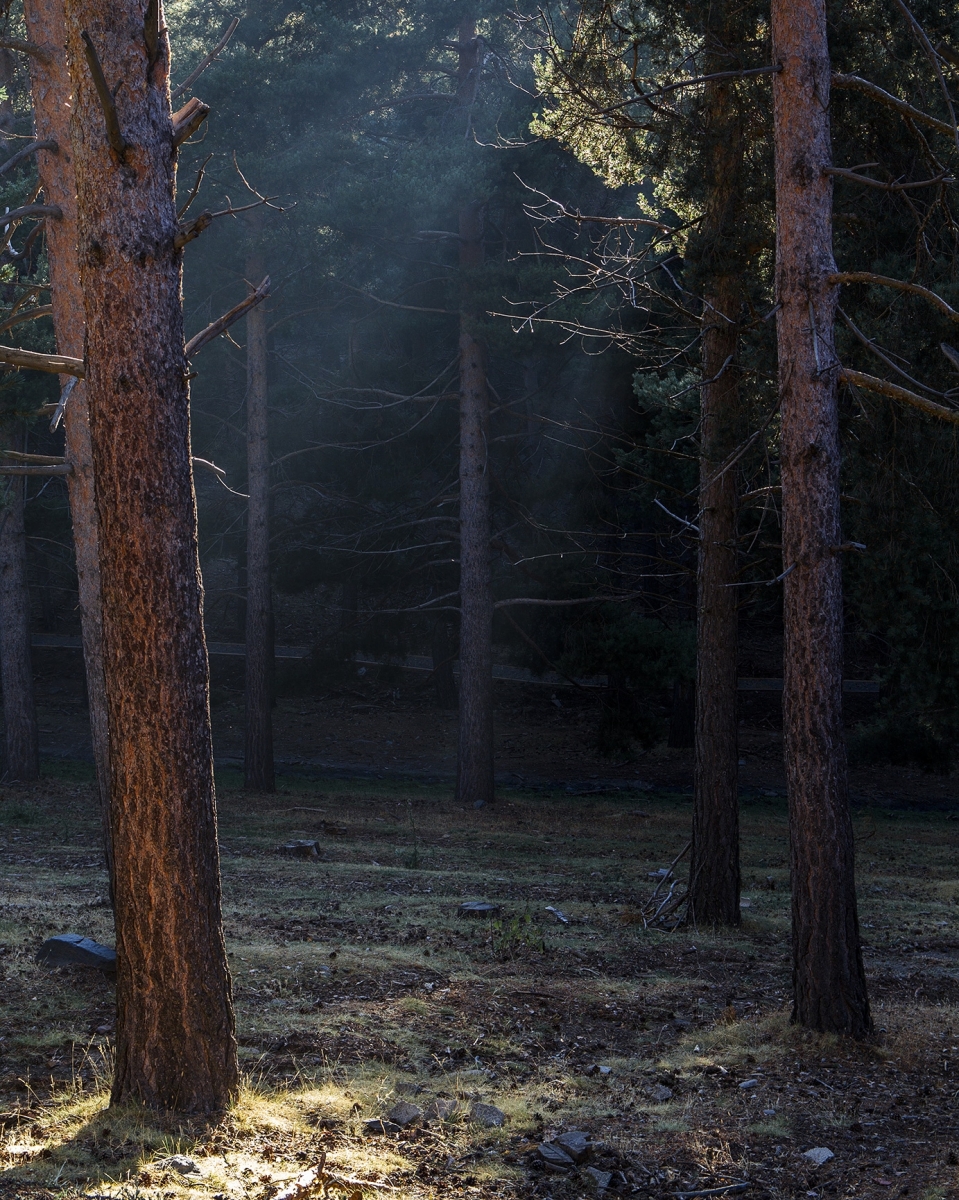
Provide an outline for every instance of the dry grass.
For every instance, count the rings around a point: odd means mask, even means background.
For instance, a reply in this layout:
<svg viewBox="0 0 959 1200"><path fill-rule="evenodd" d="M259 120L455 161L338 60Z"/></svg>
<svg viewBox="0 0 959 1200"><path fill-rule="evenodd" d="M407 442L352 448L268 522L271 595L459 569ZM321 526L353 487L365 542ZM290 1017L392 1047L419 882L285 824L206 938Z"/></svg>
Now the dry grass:
<svg viewBox="0 0 959 1200"><path fill-rule="evenodd" d="M274 797L250 796L231 788L220 782L226 918L246 1087L231 1114L212 1128L107 1106L113 1000L106 980L80 970L46 972L33 962L41 938L67 930L111 940L91 790L82 780L48 780L41 788L5 790L0 801L0 937L4 986L0 1049L0 1194L18 1196L228 1197L266 1199L326 1153L328 1166L372 1196L532 1196L568 1200L589 1194L590 1180L539 1171L534 1146L561 1129L587 1128L603 1146L596 1161L623 1195L658 1197L739 1177L751 1180L749 1197L898 1196L943 1200L956 1190L959 896L953 869L953 825L942 814L859 813L862 912L879 1039L868 1047L805 1034L788 1024L788 908L785 813L779 798L757 799L744 807L745 911L741 931L654 933L629 920L650 890L648 873L672 859L687 837L688 798L661 793L574 798L561 794L508 793L494 812L461 811L443 790L390 784L294 784ZM452 1117L402 1135L369 1136L362 1125L404 1098L425 1107L433 1097L457 1101ZM326 850L320 862L282 858L276 845L296 837L318 838ZM498 922L463 920L456 910L465 899L491 900L503 906ZM476 1101L496 1104L508 1117L502 1129L486 1129L469 1120ZM821 1169L806 1163L800 1152L824 1144L837 1156ZM178 1153L194 1159L200 1174L182 1175L163 1162Z"/></svg>

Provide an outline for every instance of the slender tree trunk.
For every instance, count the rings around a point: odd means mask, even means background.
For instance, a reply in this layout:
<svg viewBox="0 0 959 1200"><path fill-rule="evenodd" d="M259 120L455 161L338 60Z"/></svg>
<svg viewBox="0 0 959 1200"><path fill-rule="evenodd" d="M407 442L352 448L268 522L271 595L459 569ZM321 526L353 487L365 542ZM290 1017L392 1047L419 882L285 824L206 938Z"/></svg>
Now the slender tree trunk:
<svg viewBox="0 0 959 1200"><path fill-rule="evenodd" d="M5 759L3 779L8 782L29 782L39 778L38 728L35 703L30 645L30 600L27 579L24 522L25 477L8 476L0 484L0 619L0 679L2 683L5 738ZM22 449L22 438L7 436L7 442L17 449Z"/></svg>
<svg viewBox="0 0 959 1200"><path fill-rule="evenodd" d="M832 163L829 117L830 66L824 0L772 0L773 61L783 64L781 73L773 76L777 219L776 286L781 434L784 588L784 742L790 814L794 1021L813 1029L862 1037L871 1029L856 906L853 836L848 803L842 716L842 612L839 481L840 464L834 319L837 295L826 279L835 269L832 251L832 184L824 169Z"/></svg>
<svg viewBox="0 0 959 1200"><path fill-rule="evenodd" d="M138 0L66 0L67 50L76 108L72 131L78 194L79 258L84 299L89 416L101 541L101 589L109 741L117 946L117 1046L111 1102L137 1101L162 1110L209 1113L222 1109L236 1090L238 1075L230 981L223 939L209 704L209 670L203 628L182 319L180 253L175 249L174 149L168 85L169 49L162 9ZM85 50L94 47L116 109L112 144Z"/></svg>
<svg viewBox="0 0 959 1200"><path fill-rule="evenodd" d="M456 709L458 702L457 689L453 671L453 663L455 652L448 622L443 616L436 618L433 626L431 647L433 664L432 677L439 706L446 709Z"/></svg>
<svg viewBox="0 0 959 1200"><path fill-rule="evenodd" d="M272 719L272 709L275 657L269 547L270 533L270 468L268 432L267 314L262 303L246 315L247 343L247 455L248 473L246 647L245 667L246 693L245 788L255 791L273 792L275 788ZM249 280L259 280L265 274L261 256L254 254L246 266Z"/></svg>
<svg viewBox="0 0 959 1200"><path fill-rule="evenodd" d="M491 505L487 465L489 408L484 347L475 336L470 274L482 264L483 207L477 203L466 204L459 213L459 256L462 291L459 344L460 396L460 631L459 732L456 798L477 808L494 801L492 652ZM481 42L476 36L475 20L467 15L459 26L456 112L464 116L464 136L471 136L472 122L471 111L476 98L480 70Z"/></svg>
<svg viewBox="0 0 959 1200"><path fill-rule="evenodd" d="M693 826L687 919L693 924L736 925L740 922L740 881L737 716L738 598L734 584L737 573L737 471L721 469L741 433L739 374L736 362L741 302L738 246L743 157L741 119L730 84L724 81L707 85L704 150L707 189L703 226L693 247L698 283L703 292L700 485L698 522L700 530L697 579L697 664ZM725 3L711 10L713 27L707 30L706 75L728 66L729 16Z"/></svg>
<svg viewBox="0 0 959 1200"><path fill-rule="evenodd" d="M474 335L469 312L462 313L459 343L460 381L460 635L459 738L456 794L459 800L478 808L494 800L492 657L492 624L493 612L490 549L491 524L489 475L487 470L489 405L483 347ZM460 213L460 264L465 272L482 262L482 206L470 205Z"/></svg>
<svg viewBox="0 0 959 1200"><path fill-rule="evenodd" d="M77 250L76 187L70 129L72 89L66 64L63 0L24 0L24 14L29 38L47 52L44 62L31 56L30 64L36 138L54 140L58 152L43 151L36 156L46 203L60 207L63 218L47 221L45 231L57 352L72 357L84 356L84 315ZM99 566L99 537L95 498L86 384L76 380L64 412L65 454L73 469L67 480L72 523L91 734L103 826L107 864L112 886L112 858L108 804L110 792L109 763ZM73 378L64 376L59 380L63 388Z"/></svg>

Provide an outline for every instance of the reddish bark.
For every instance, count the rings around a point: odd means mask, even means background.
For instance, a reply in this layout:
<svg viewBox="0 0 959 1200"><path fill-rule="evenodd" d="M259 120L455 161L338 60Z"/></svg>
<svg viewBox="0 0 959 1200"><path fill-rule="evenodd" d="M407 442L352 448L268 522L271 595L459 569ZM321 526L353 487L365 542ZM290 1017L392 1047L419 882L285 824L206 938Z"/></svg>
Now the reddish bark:
<svg viewBox="0 0 959 1200"><path fill-rule="evenodd" d="M160 1109L199 1113L220 1110L235 1092L238 1077L230 983L223 941L209 706L208 663L203 631L184 348L174 185L175 155L168 89L169 51L162 10L138 0L66 0L67 56L75 97L73 136L79 216L78 250L84 301L89 416L101 541L101 592L111 768L111 807L117 942L117 1043L112 1102L138 1101ZM122 151L108 140L108 126L85 53L85 32L94 48L115 104Z"/></svg>
<svg viewBox="0 0 959 1200"><path fill-rule="evenodd" d="M63 0L24 0L24 15L29 38L46 52L46 59L30 58L35 131L38 140L53 139L59 152L42 151L36 156L45 202L59 207L63 218L47 221L45 230L57 353L82 359L84 318L77 250L76 186L71 139L72 90L66 63ZM109 843L109 760L100 599L98 518L96 512L86 386L82 379L74 385L64 412L65 454L73 469L67 480L78 582L79 602L92 741L103 822L108 870L112 879L112 856ZM60 376L61 388L72 378Z"/></svg>
<svg viewBox="0 0 959 1200"><path fill-rule="evenodd" d="M837 361L832 340L837 290L826 281L835 270L832 251L832 185L824 169L831 164L829 113L830 68L824 0L772 0L773 61L783 64L774 81L777 225L776 284L781 432L784 580L784 742L790 815L793 954L794 1021L813 1029L862 1037L871 1029L856 906L853 836L848 803L842 716L842 611L839 482L840 456L837 396Z"/></svg>

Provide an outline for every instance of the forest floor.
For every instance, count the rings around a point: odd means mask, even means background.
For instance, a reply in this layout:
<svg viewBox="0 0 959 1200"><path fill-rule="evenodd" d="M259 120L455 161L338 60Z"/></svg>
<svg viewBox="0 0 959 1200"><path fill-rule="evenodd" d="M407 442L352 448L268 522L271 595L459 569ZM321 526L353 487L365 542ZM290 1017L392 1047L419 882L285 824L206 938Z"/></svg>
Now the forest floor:
<svg viewBox="0 0 959 1200"><path fill-rule="evenodd" d="M222 771L219 788L226 934L234 978L244 1093L226 1120L209 1128L106 1107L114 1015L111 983L92 969L36 966L36 949L49 934L72 931L113 943L92 791L84 770L62 761L40 786L0 789L0 1196L269 1200L318 1163L325 1163L327 1194L359 1198L569 1200L598 1195L656 1200L732 1186L748 1200L802 1197L959 1198L959 901L953 813L873 806L856 809L860 902L877 1039L866 1046L804 1033L789 1025L788 879L785 805L779 795L746 795L743 810L744 903L742 928L733 932L647 930L638 916L655 871L674 860L688 837L690 798L675 786L572 796L563 787L505 790L494 809L465 811L451 802L449 786L382 779L312 781L285 776L275 796L245 794L235 771ZM539 1146L572 1129L591 1135L590 1159L575 1168L549 1169ZM319 859L294 858L277 852L288 839L319 840ZM458 906L476 899L500 906L494 918L464 918ZM389 1115L401 1101L423 1111L404 1129ZM833 1155L817 1167L804 1153L820 1147Z"/></svg>

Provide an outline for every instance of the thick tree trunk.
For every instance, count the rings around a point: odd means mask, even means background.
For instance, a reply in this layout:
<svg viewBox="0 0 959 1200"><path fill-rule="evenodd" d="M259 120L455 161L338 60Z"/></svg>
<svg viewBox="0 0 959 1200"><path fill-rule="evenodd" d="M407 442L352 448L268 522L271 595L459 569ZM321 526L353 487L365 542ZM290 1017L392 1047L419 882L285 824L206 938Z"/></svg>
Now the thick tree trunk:
<svg viewBox="0 0 959 1200"><path fill-rule="evenodd" d="M783 65L774 82L777 224L776 286L781 434L784 588L784 742L790 814L794 1021L813 1029L862 1037L871 1029L856 907L853 836L848 803L842 716L842 612L839 485L840 455L837 400L837 361L832 340L837 291L826 282L834 267L831 229L832 185L824 170L831 162L829 115L830 68L824 0L772 0L773 61Z"/></svg>
<svg viewBox="0 0 959 1200"><path fill-rule="evenodd" d="M235 1092L238 1076L230 982L223 939L209 707L208 662L203 630L183 332L174 184L175 155L168 89L169 51L162 10L135 0L66 0L67 50L76 108L72 131L78 194L79 258L84 299L89 416L100 532L104 657L109 730L117 944L117 1043L112 1102L138 1101L166 1111L211 1112L221 1109ZM94 47L116 109L112 143L86 55Z"/></svg>
<svg viewBox="0 0 959 1200"><path fill-rule="evenodd" d="M246 691L245 788L266 793L275 790L272 718L273 685L275 664L274 633L269 547L270 531L270 468L268 434L267 319L265 305L261 304L248 313L246 320L247 342L247 462L248 466L246 648ZM257 281L264 275L264 263L257 254L247 264L248 279Z"/></svg>
<svg viewBox="0 0 959 1200"><path fill-rule="evenodd" d="M72 89L66 64L63 0L24 0L24 14L29 38L47 52L45 61L31 57L30 64L36 138L55 141L59 152L41 151L37 156L45 203L60 207L63 218L47 221L45 228L57 353L73 357L84 356L84 315L77 255L76 189L70 128ZM76 380L64 412L65 454L74 469L67 479L74 543L91 734L109 875L112 881L112 857L109 832L109 762L99 568L98 521L96 510L86 387L84 380ZM62 376L59 383L64 387L73 377Z"/></svg>
<svg viewBox="0 0 959 1200"><path fill-rule="evenodd" d="M697 664L693 826L687 919L693 924L736 925L740 922L740 883L737 712L738 600L735 584L737 572L737 468L721 470L741 431L739 373L735 360L738 347L741 297L736 254L742 173L742 123L728 82L708 85L705 119L706 198L705 217L696 245L699 284L703 289L700 488L698 521L700 530L697 581ZM728 62L725 22L707 33L709 55L703 73L722 70Z"/></svg>
<svg viewBox="0 0 959 1200"><path fill-rule="evenodd" d="M470 314L465 310L461 318L459 345L460 385L460 637L459 732L456 798L477 808L494 801L492 686L492 625L493 611L490 554L491 519L489 478L487 469L489 404L483 347L474 335ZM460 264L465 272L482 262L482 208L471 204L460 211Z"/></svg>
<svg viewBox="0 0 959 1200"><path fill-rule="evenodd" d="M25 477L8 476L0 484L0 678L2 682L5 743L4 782L29 782L39 778L38 728L35 703L30 645L30 600L27 579L24 522ZM22 450L22 438L6 437L7 444Z"/></svg>

